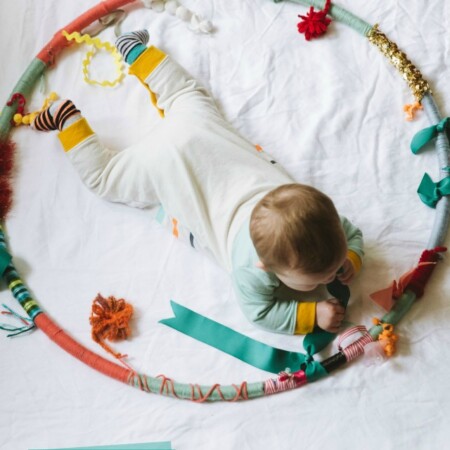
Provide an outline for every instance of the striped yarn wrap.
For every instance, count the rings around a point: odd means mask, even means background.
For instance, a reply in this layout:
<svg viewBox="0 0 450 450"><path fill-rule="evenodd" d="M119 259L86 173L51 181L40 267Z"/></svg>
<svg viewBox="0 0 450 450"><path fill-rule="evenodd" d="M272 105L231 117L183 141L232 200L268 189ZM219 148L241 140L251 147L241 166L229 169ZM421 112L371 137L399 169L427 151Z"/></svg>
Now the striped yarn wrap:
<svg viewBox="0 0 450 450"><path fill-rule="evenodd" d="M264 382L264 391L266 395L276 394L276 393L290 390L298 388L302 386L307 383L307 379L306 375L304 371L299 371L294 374L289 374L284 381L282 375L277 379L269 379Z"/></svg>
<svg viewBox="0 0 450 450"><path fill-rule="evenodd" d="M375 340L372 337L369 333L365 326L356 326L347 330L339 336L338 341L338 347L339 351L343 353L347 361L348 362L356 358L364 353L364 347ZM362 337L357 340L346 347L342 349L342 342L356 333L361 333Z"/></svg>
<svg viewBox="0 0 450 450"><path fill-rule="evenodd" d="M14 266L12 262L11 262L6 269L3 276L7 284L13 295L33 321L37 315L42 312L38 304L31 296L27 288L24 284ZM0 247L7 250L7 248L3 228L0 224Z"/></svg>
<svg viewBox="0 0 450 450"><path fill-rule="evenodd" d="M203 385L188 383L179 383L164 375L160 375L153 377L132 372L129 377L128 384L145 392L150 393L154 393L175 398L189 400L198 403L221 401L233 402L241 400L246 400L260 397L265 395L264 386L263 382L248 383L245 381L238 385L234 384L230 385L221 385L217 383L210 385Z"/></svg>

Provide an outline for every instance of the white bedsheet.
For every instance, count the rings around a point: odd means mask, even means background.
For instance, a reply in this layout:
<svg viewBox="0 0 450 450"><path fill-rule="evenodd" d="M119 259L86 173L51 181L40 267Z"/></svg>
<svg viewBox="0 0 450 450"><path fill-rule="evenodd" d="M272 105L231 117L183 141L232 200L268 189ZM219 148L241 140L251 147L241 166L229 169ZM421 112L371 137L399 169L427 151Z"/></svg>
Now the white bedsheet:
<svg viewBox="0 0 450 450"><path fill-rule="evenodd" d="M333 21L326 36L308 43L296 32L297 14L304 14L308 8L288 2L275 4L268 0L182 0L182 4L210 19L216 27L211 35L194 34L180 21L168 14L132 6L121 30L148 28L153 43L172 55L213 93L224 115L244 135L270 153L300 182L310 183L332 196L339 210L364 231L367 252L362 273L353 284L348 322L371 326L371 317L382 317L383 311L369 300L369 293L384 287L415 265L429 237L435 212L423 204L415 193L425 170L436 180L437 164L433 150L416 157L408 150L413 133L429 125L424 112L413 122L404 121L403 105L414 101L406 84L374 46L346 26ZM12 450L168 441L177 449L429 449L450 448L450 366L450 278L447 258L436 270L423 296L396 329L400 337L396 356L382 365L366 367L361 359L326 378L295 391L241 403L197 404L140 392L97 373L60 350L40 330L15 339L0 338L0 449ZM163 373L181 382L229 384L267 379L270 375L157 323L171 314L171 299L269 345L301 351L301 338L275 335L253 328L240 311L228 276L205 256L180 243L151 219L151 212L108 203L97 198L82 185L52 133L38 133L22 127L11 134L17 144L14 206L5 224L9 243L19 270L35 298L64 329L95 352L104 353L90 338L90 306L97 293L125 298L136 308L132 340L113 346L128 355L131 366L153 376ZM73 99L105 142L115 148L125 147L160 119L148 100L148 95L134 78L128 76L116 89L93 87L83 82L81 62L88 48L75 46L65 51L33 96L28 109L38 109L49 91ZM444 0L417 2L340 0L339 4L371 23L379 23L382 30L403 49L430 82L443 115L450 113L450 1ZM0 101L3 106L19 78L32 59L56 31L95 4L95 0L23 0L3 2L0 17ZM3 282L0 301L20 311ZM114 42L114 29L107 29L99 37ZM94 63L94 70L112 74L105 60L103 69Z"/></svg>

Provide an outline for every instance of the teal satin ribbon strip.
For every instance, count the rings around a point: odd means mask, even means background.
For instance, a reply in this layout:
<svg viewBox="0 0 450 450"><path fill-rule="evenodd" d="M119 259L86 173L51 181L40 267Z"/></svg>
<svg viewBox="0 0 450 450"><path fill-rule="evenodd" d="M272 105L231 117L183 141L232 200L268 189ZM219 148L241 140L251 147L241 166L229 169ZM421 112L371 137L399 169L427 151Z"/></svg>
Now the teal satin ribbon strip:
<svg viewBox="0 0 450 450"><path fill-rule="evenodd" d="M293 352L272 347L248 337L234 330L195 312L171 300L171 304L175 317L161 320L159 322L239 359L257 368L276 374L289 368L293 372L300 370L304 370L309 381L313 381L326 375L326 371L320 363L313 360L313 355L321 350L335 338L335 334L319 330L306 336L304 340L303 345L307 353ZM350 295L348 288L336 280L327 286L330 294L339 299L344 306L346 306Z"/></svg>
<svg viewBox="0 0 450 450"><path fill-rule="evenodd" d="M444 196L450 195L450 175L435 183L426 172L417 191L421 200L427 205L433 208L435 208L439 200Z"/></svg>
<svg viewBox="0 0 450 450"><path fill-rule="evenodd" d="M303 346L308 355L316 354L325 348L336 338L336 334L331 333L318 328L314 332L306 335L303 341ZM350 291L348 286L344 285L337 279L327 285L327 289L331 296L339 300L342 306L347 307L350 296Z"/></svg>
<svg viewBox="0 0 450 450"><path fill-rule="evenodd" d="M171 300L171 304L175 317L161 320L159 322L177 330L193 338L209 345L241 360L253 366L272 373L278 373L289 368L294 372L300 369L302 365L307 363L307 356L301 353L287 351L271 347L246 336L234 330L195 312Z"/></svg>
<svg viewBox="0 0 450 450"><path fill-rule="evenodd" d="M11 255L6 251L6 249L0 247L0 276L4 276L3 275L6 269L9 265L12 259Z"/></svg>
<svg viewBox="0 0 450 450"><path fill-rule="evenodd" d="M438 133L445 131L449 118L445 118L438 123L438 124L424 129L416 133L413 138L410 145L411 151L415 154L419 153L420 150L429 142L433 139L437 137Z"/></svg>
<svg viewBox="0 0 450 450"><path fill-rule="evenodd" d="M124 444L100 446L75 447L65 448L56 448L52 450L172 450L172 446L170 442L166 441L167 442L163 442L132 444ZM50 450L48 449L29 449L32 450Z"/></svg>

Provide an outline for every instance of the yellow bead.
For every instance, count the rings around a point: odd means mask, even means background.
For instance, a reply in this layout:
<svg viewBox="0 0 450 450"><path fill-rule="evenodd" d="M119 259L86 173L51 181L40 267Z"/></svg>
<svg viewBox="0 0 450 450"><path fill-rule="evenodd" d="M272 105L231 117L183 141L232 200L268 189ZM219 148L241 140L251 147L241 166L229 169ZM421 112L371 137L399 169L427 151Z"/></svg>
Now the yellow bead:
<svg viewBox="0 0 450 450"><path fill-rule="evenodd" d="M13 118L14 122L18 125L20 125L22 121L22 115L20 113L16 113L18 114L15 114Z"/></svg>

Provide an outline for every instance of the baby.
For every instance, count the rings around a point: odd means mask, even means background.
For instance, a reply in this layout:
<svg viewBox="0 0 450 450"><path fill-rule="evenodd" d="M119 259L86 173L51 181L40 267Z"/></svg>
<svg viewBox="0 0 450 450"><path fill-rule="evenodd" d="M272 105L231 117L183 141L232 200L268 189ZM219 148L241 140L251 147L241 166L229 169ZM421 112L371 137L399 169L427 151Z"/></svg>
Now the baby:
<svg viewBox="0 0 450 450"><path fill-rule="evenodd" d="M70 100L55 103L36 117L32 127L41 131L59 130L58 137L69 159L87 187L103 198L141 208L163 205L166 212L175 218L195 236L195 241L212 254L220 265L230 272L242 310L249 320L267 330L290 334L303 334L311 332L317 327L332 332L338 331L344 316L344 309L337 299L303 302L294 299L299 292L311 291L338 278L344 284L349 283L361 267L363 252L362 233L346 219L339 216L331 200L315 188L296 183L289 174L266 154L238 134L222 116L208 93L165 53L153 46L147 48L148 34L145 30L121 35L115 44L130 67L130 73L136 76L148 90L152 101L164 118L140 141L121 151L113 151L105 147ZM296 291L284 298L282 292L286 287Z"/></svg>

